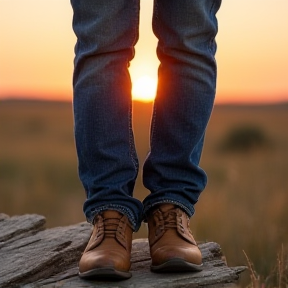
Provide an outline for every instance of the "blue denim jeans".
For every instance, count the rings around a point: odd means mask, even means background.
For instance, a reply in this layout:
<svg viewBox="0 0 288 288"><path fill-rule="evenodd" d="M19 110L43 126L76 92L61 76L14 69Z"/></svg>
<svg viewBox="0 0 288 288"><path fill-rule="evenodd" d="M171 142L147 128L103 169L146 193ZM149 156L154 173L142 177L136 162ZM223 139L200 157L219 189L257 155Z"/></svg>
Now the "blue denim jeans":
<svg viewBox="0 0 288 288"><path fill-rule="evenodd" d="M131 118L132 118L131 82L128 67L134 56L134 47L138 39L139 14L140 0L71 0L74 13L73 28L77 38L75 50L73 85L74 91L73 102L76 146L79 163L79 176L85 189L87 197L83 208L88 222L92 222L96 214L107 209L117 210L127 215L136 232L146 214L153 206L162 203L173 203L181 207L191 217L194 213L194 206L207 182L206 174L199 166L206 127L213 107L216 83L216 64L214 56L216 51L215 37L217 32L217 20L215 15L221 5L221 0L154 0L153 30L158 40L157 53L160 63L158 74L158 85L151 125L150 152L143 166L143 184L152 193L142 202L132 197L139 166L134 141Z"/></svg>

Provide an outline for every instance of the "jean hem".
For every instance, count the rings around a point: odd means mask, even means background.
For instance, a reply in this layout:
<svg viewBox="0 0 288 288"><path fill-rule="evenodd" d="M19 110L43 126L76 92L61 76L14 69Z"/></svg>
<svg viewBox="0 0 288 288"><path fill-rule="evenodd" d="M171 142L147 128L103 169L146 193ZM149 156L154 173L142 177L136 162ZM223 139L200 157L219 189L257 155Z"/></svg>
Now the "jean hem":
<svg viewBox="0 0 288 288"><path fill-rule="evenodd" d="M183 210L184 210L190 219L194 214L195 212L193 205L192 208L193 209L190 209L185 205L182 203L181 202L170 199L164 199L159 201L153 203L153 204L146 205L144 206L144 210L143 214L144 216L143 221L146 222L147 222L147 217L149 213L153 208L154 207L161 204L173 204L177 206Z"/></svg>
<svg viewBox="0 0 288 288"><path fill-rule="evenodd" d="M131 210L126 207L120 205L110 204L108 205L102 206L97 208L91 209L88 212L86 216L87 222L93 224L94 219L96 215L104 211L109 210L114 210L119 212L123 214L124 215L126 215L129 221L132 226L133 231L136 232L139 230L141 224L137 223L136 219Z"/></svg>

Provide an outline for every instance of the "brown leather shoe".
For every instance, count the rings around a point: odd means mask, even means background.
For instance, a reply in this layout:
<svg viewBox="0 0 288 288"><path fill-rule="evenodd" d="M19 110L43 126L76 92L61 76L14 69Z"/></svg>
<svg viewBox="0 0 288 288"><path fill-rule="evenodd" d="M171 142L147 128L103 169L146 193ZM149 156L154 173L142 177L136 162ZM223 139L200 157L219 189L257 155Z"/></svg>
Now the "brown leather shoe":
<svg viewBox="0 0 288 288"><path fill-rule="evenodd" d="M103 212L95 217L94 222L94 228L91 237L79 263L79 277L92 279L104 278L114 280L128 279L133 275L129 272L130 266L130 261L132 241L132 228L127 217L116 211L112 210L108 210Z"/></svg>
<svg viewBox="0 0 288 288"><path fill-rule="evenodd" d="M192 235L189 225L189 218L186 213L179 208L171 204L163 204L151 212L148 218L149 240L150 252L152 260L151 271L156 272L177 272L198 271L202 271L202 255Z"/></svg>

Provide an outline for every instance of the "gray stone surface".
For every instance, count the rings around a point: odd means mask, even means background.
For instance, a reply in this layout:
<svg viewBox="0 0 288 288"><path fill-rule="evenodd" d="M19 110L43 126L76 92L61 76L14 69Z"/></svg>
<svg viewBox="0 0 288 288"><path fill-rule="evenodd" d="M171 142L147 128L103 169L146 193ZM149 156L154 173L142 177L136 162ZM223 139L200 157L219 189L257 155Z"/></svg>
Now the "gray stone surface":
<svg viewBox="0 0 288 288"><path fill-rule="evenodd" d="M194 273L179 273L159 274L151 273L149 269L151 261L147 239L134 239L131 258L132 264L131 269L133 277L128 280L117 282L83 281L77 275L78 271L77 267L80 256L88 241L91 231L91 226L87 223L81 223L65 227L59 227L44 230L45 217L37 215L28 215L8 217L0 215L0 288L13 287L33 288L40 287L113 287L145 287L149 288L184 287L209 287L213 288L228 287L234 287L241 272L245 270L245 267L227 267L219 245L213 242L199 244L203 257L204 268L202 272Z"/></svg>

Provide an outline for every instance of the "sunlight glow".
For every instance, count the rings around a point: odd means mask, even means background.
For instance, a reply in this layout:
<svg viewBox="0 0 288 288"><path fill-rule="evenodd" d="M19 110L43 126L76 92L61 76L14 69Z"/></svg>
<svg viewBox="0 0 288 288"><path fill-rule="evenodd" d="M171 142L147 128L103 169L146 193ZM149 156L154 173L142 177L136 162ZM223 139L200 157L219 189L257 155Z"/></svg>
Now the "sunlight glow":
<svg viewBox="0 0 288 288"><path fill-rule="evenodd" d="M136 80L133 84L132 92L132 96L133 100L137 100L145 102L150 102L154 100L156 95L157 80L156 82L156 80L149 76L145 75L146 76L142 76Z"/></svg>
<svg viewBox="0 0 288 288"><path fill-rule="evenodd" d="M73 92L72 87L74 48L76 37L71 25L74 14L69 1L49 0L0 0L0 33L1 37L0 60L0 99L13 98L29 98L71 100ZM261 103L288 101L288 83L287 79L288 71L288 35L287 31L288 23L288 0L273 1L267 0L224 1L217 15L219 26L219 31L216 38L218 46L216 57L218 65L216 102ZM155 80L150 84L141 85L133 88L133 99L147 102L152 101L155 94L154 88L157 81L158 68L160 64L157 55L158 38L154 35L151 25L154 6L154 0L141 0L139 35L139 40L135 46L135 56L129 65L129 71L133 84L145 75ZM242 20L245 13L245 21Z"/></svg>

